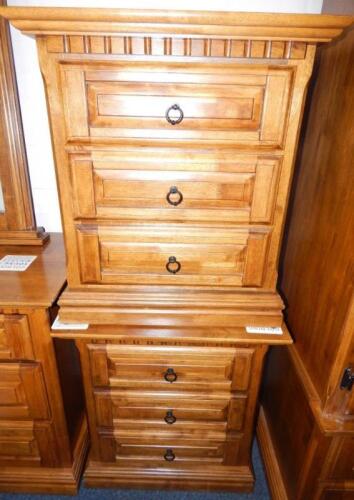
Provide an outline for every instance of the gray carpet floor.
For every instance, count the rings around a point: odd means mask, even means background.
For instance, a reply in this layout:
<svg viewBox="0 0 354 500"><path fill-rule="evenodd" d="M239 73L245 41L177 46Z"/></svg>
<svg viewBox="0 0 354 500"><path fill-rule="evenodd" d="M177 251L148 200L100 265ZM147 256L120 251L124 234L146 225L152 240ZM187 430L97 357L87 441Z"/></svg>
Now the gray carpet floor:
<svg viewBox="0 0 354 500"><path fill-rule="evenodd" d="M215 492L211 493L201 492L178 491L136 490L88 489L82 486L78 495L74 497L70 497L59 495L34 495L26 494L0 493L0 500L69 500L72 498L79 500L109 500L113 499L122 500L238 500L268 500L272 497L270 497L257 444L255 443L253 450L253 462L256 479L255 491L251 494L223 493Z"/></svg>

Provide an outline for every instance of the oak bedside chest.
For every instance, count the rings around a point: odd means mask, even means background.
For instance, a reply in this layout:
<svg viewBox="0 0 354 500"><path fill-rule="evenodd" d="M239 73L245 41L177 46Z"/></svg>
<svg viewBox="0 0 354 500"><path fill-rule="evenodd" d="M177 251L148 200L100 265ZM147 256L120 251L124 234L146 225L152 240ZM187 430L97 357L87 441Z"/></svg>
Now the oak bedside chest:
<svg viewBox="0 0 354 500"><path fill-rule="evenodd" d="M311 73L316 44L337 37L350 20L344 17L204 12L77 9L3 8L0 13L26 34L36 35L39 57L47 94L67 252L68 287L60 299L60 320L70 322L88 322L88 330L57 332L61 338L74 338L80 351L91 439L90 460L84 477L88 486L115 486L252 490L254 480L250 458L256 404L264 356L269 345L292 343L282 318L283 303L276 291L278 254L306 88Z"/></svg>
<svg viewBox="0 0 354 500"><path fill-rule="evenodd" d="M83 409L83 398L80 394L80 372L75 367L75 346L70 343L59 341L55 347L51 338L51 320L57 309L56 301L65 283L65 256L62 235L52 233L50 240L45 246L0 246L0 260L6 255L29 255L37 257L24 272L0 271L0 491L51 493L76 493L88 449L88 431Z"/></svg>

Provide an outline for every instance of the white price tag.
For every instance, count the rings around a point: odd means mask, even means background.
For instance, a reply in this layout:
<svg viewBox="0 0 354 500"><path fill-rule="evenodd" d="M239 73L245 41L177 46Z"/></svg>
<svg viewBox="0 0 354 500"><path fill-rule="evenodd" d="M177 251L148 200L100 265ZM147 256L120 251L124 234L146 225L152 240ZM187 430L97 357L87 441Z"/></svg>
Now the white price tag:
<svg viewBox="0 0 354 500"><path fill-rule="evenodd" d="M26 255L5 255L0 261L0 271L12 271L21 272L26 270L37 257L38 256Z"/></svg>
<svg viewBox="0 0 354 500"><path fill-rule="evenodd" d="M282 328L280 327L261 327L247 326L246 329L247 333L256 334L265 334L278 335L282 335L283 333Z"/></svg>
<svg viewBox="0 0 354 500"><path fill-rule="evenodd" d="M51 327L52 330L84 330L88 329L89 325L90 324L84 323L67 323L61 322L57 316L54 321Z"/></svg>

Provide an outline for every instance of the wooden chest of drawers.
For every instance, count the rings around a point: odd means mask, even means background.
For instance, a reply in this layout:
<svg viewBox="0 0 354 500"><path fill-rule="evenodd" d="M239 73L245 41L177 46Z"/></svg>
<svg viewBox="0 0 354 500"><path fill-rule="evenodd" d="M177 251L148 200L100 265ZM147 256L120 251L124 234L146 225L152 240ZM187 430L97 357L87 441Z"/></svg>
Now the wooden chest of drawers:
<svg viewBox="0 0 354 500"><path fill-rule="evenodd" d="M196 328L192 329L125 327L92 325L85 331L63 331L55 333L62 338L75 338L80 351L91 434L91 447L90 462L84 476L87 486L132 486L180 488L198 488L249 491L253 484L253 475L250 463L250 450L253 432L254 416L263 361L269 343L281 344L292 342L287 332L280 338L276 335L264 335L259 339L245 332L243 328L235 329Z"/></svg>
<svg viewBox="0 0 354 500"><path fill-rule="evenodd" d="M79 361L73 354L75 350L74 342L53 344L50 335L51 318L57 309L56 300L65 284L65 259L62 236L52 234L46 247L10 246L0 246L0 259L5 255L30 254L35 256L35 260L25 272L1 271L0 276L0 491L49 493L76 493L88 449L88 435L81 384L76 372ZM72 387L65 383L65 379L70 379ZM62 366L66 366L66 372L64 376Z"/></svg>
<svg viewBox="0 0 354 500"><path fill-rule="evenodd" d="M59 332L57 336L75 338L80 350L92 444L86 480L90 486L120 485L250 490L253 483L250 454L255 408L264 354L269 344L290 342L289 333L264 335L246 333L245 326L281 327L283 303L276 291L278 254L304 97L312 66L316 43L331 40L350 22L347 18L194 12L63 9L4 9L0 11L25 33L36 34L42 73L46 84L67 251L68 287L60 299L60 320L91 323L88 330Z"/></svg>

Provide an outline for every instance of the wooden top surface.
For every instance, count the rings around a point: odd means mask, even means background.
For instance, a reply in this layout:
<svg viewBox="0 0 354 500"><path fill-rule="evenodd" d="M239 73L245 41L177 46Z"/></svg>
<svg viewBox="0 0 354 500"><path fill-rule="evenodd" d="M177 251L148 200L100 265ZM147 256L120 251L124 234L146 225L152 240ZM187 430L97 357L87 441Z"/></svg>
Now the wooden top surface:
<svg viewBox="0 0 354 500"><path fill-rule="evenodd" d="M9 20L17 28L24 32L33 34L98 33L156 33L160 34L167 33L199 35L231 36L235 38L241 38L250 37L255 38L303 40L307 41L328 41L339 35L344 28L352 24L354 20L354 16L344 16L305 14L287 14L203 11L122 9L22 7L1 7L0 14Z"/></svg>
<svg viewBox="0 0 354 500"><path fill-rule="evenodd" d="M23 246L12 246L0 245L0 258L6 255L36 255L38 256L32 264L28 267L26 271L18 272L0 271L0 307L11 306L17 307L34 306L50 306L56 299L66 280L65 254L62 235L58 233L52 233L48 244L43 247Z"/></svg>

